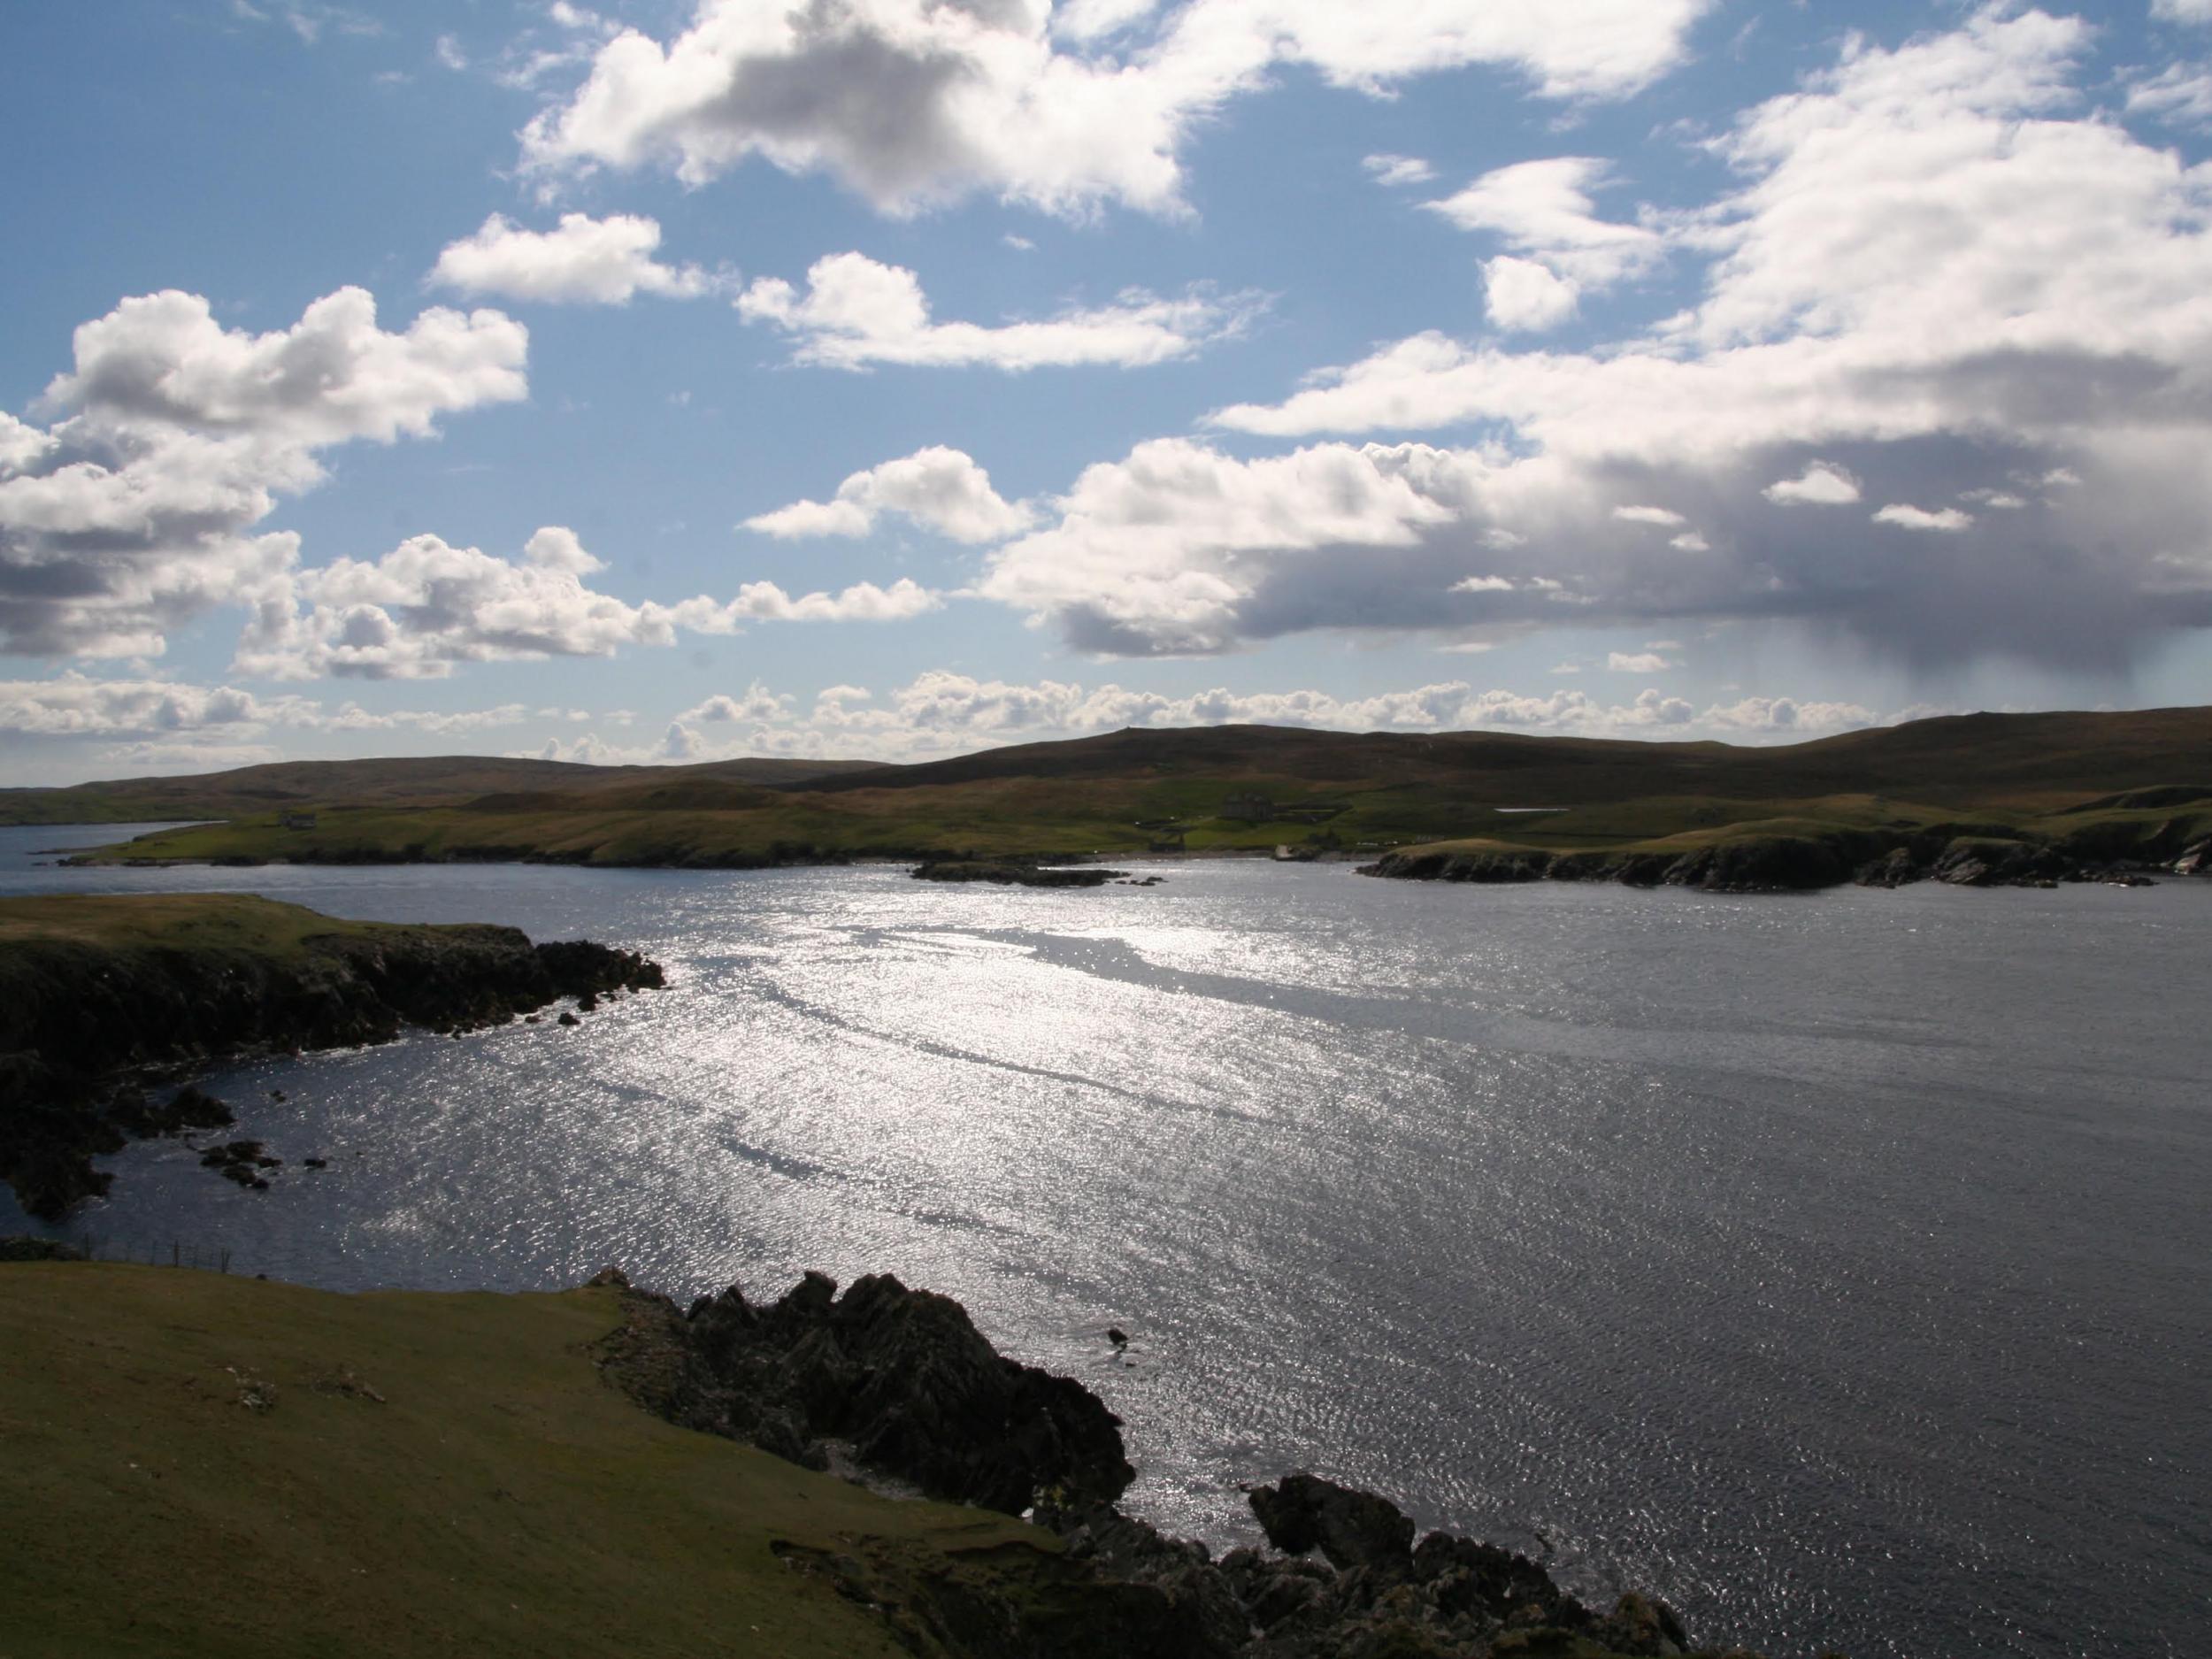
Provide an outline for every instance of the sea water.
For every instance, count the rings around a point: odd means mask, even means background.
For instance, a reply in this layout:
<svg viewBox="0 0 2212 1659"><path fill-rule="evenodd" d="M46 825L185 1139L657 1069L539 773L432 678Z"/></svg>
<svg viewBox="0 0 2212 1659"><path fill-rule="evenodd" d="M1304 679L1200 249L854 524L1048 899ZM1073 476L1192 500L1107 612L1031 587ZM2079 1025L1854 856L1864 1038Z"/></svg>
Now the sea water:
<svg viewBox="0 0 2212 1659"><path fill-rule="evenodd" d="M253 890L371 920L489 920L646 950L672 982L583 1018L225 1069L205 1080L287 1164L266 1194L220 1181L178 1141L143 1142L114 1160L115 1189L61 1230L125 1248L229 1249L234 1268L339 1288L569 1286L611 1263L680 1297L732 1284L772 1298L804 1270L887 1272L959 1298L1002 1350L1079 1379L1121 1415L1139 1477L1127 1505L1174 1532L1228 1544L1256 1537L1239 1488L1303 1467L1389 1495L1419 1520L1538 1553L1588 1598L1647 1586L1705 1633L1789 1655L2161 1655L2196 1651L2212 1605L2212 1129L2204 1001L2212 885L1735 897L1599 886L1469 887L1363 879L1345 865L1138 860L1163 885L1066 892L917 883L892 866L716 874L508 866L93 872L38 866L31 849L111 837L44 828L0 832L0 890ZM0 1232L30 1225L0 1194Z"/></svg>

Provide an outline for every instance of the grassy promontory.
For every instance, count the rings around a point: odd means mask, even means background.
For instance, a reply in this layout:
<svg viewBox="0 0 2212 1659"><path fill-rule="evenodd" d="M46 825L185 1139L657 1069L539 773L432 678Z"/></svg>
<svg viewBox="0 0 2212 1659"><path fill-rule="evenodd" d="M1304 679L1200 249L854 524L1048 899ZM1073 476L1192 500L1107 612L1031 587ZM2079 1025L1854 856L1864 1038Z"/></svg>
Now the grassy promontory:
<svg viewBox="0 0 2212 1659"><path fill-rule="evenodd" d="M904 1652L882 1617L787 1563L779 1543L836 1555L862 1539L952 1573L1048 1578L1057 1541L988 1510L890 1502L751 1448L659 1422L600 1379L588 1350L621 1321L615 1292L600 1288L544 1295L397 1294L348 1296L202 1272L69 1263L0 1266L0 1647L11 1658L225 1659L314 1654L334 1659L574 1655L893 1655Z"/></svg>
<svg viewBox="0 0 2212 1659"><path fill-rule="evenodd" d="M585 941L536 944L513 927L354 923L254 895L54 895L0 900L0 1173L34 1213L50 1217L107 1185L89 1158L119 1149L127 1136L220 1126L225 1118L148 1102L140 1078L254 1051L333 1048L387 1041L410 1025L451 1032L503 1022L557 1000L659 985L661 970L635 955Z"/></svg>
<svg viewBox="0 0 2212 1659"><path fill-rule="evenodd" d="M61 1261L7 1263L0 1254L0 1642L9 1659L145 1655L148 1659L419 1659L422 1655L869 1659L1661 1659L1690 1645L1664 1604L1631 1594L1602 1613L1584 1606L1525 1556L1437 1532L1414 1544L1412 1522L1385 1501L1302 1475L1252 1491L1252 1509L1276 1546L1323 1562L1241 1548L1217 1560L1091 1498L1077 1505L1049 1483L1057 1470L1083 1484L1051 1426L1087 1421L1119 1460L1113 1419L1080 1387L996 1356L955 1303L881 1279L861 1281L838 1303L815 1278L772 1309L704 1298L687 1315L608 1276L558 1294L335 1294L188 1271ZM1008 1503L1033 1501L1038 1525L990 1509L881 1496L830 1474L740 1442L764 1371L773 1399L868 1418L867 1443L919 1471L949 1442L992 1463L1002 1440L1025 1471Z"/></svg>

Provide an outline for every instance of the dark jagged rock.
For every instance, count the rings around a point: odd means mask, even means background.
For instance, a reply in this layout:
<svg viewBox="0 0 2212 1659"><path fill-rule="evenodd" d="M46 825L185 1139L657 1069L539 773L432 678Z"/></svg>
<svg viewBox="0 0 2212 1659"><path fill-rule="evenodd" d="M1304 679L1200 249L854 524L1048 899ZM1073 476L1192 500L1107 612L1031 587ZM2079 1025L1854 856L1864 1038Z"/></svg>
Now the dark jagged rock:
<svg viewBox="0 0 2212 1659"><path fill-rule="evenodd" d="M1127 872L1093 866L1047 869L1019 861L949 860L922 863L910 872L912 879L948 883L979 882L1039 887L1095 887L1127 879Z"/></svg>
<svg viewBox="0 0 2212 1659"><path fill-rule="evenodd" d="M1080 1386L995 1355L957 1303L878 1276L860 1279L841 1298L829 1278L810 1273L773 1306L754 1308L734 1289L681 1310L609 1268L590 1282L619 1292L624 1323L595 1351L605 1376L660 1417L823 1469L848 1448L865 1470L918 1486L925 1494L1030 1514L1064 1544L1058 1555L1007 1547L926 1558L879 1539L776 1547L787 1565L874 1612L906 1652L941 1659L1663 1659L1691 1651L1678 1617L1661 1601L1630 1594L1602 1615L1560 1586L1539 1563L1500 1548L1437 1532L1413 1544L1414 1524L1386 1500L1303 1473L1252 1491L1249 1502L1279 1553L1240 1548L1216 1561L1204 1545L1171 1538L1113 1505L1132 1478L1115 1418Z"/></svg>
<svg viewBox="0 0 2212 1659"><path fill-rule="evenodd" d="M910 1482L930 1495L1019 1514L1048 1486L1074 1497L1114 1498L1134 1476L1122 1449L1118 1420L1080 1385L998 1356L956 1301L905 1287L888 1275L860 1279L840 1298L833 1280L812 1272L775 1305L755 1309L735 1287L680 1312L667 1299L633 1291L625 1295L626 1325L603 1345L600 1360L611 1376L649 1409L676 1423L745 1441L814 1468L828 1464L833 1441L849 1446L860 1464Z"/></svg>
<svg viewBox="0 0 2212 1659"><path fill-rule="evenodd" d="M1413 1522L1386 1500L1302 1472L1285 1478L1274 1486L1252 1489L1248 1502L1270 1542L1287 1555L1303 1555L1317 1549L1339 1570L1366 1569L1399 1578L1412 1571Z"/></svg>

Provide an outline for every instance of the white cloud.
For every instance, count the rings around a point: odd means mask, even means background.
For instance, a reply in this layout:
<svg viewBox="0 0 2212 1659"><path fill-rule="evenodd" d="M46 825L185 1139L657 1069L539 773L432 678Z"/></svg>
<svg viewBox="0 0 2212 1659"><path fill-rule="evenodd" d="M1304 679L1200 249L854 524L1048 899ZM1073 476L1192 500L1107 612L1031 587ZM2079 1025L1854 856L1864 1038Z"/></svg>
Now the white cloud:
<svg viewBox="0 0 2212 1659"><path fill-rule="evenodd" d="M1611 517L1620 521L1666 527L1680 527L1687 523L1686 517L1678 511L1653 505L1624 504L1614 507Z"/></svg>
<svg viewBox="0 0 2212 1659"><path fill-rule="evenodd" d="M1663 255L1666 243L1657 232L1647 227L1599 219L1590 192L1606 184L1609 170L1604 161L1586 157L1562 157L1517 164L1488 173L1450 197L1427 204L1428 208L1464 230L1494 232L1515 252L1532 257L1584 291L1596 291L1651 269Z"/></svg>
<svg viewBox="0 0 2212 1659"><path fill-rule="evenodd" d="M249 534L286 495L310 489L324 477L317 451L348 440L432 436L438 416L525 396L527 331L498 311L425 311L403 334L380 330L371 296L349 288L313 302L293 327L257 335L219 326L205 298L173 291L129 300L76 330L74 369L54 379L41 403L55 423L46 430L0 415L0 647L24 654L116 657L158 654L169 628L280 575L297 560L296 536Z"/></svg>
<svg viewBox="0 0 2212 1659"><path fill-rule="evenodd" d="M1192 0L1162 17L1140 0L1081 0L1055 19L1040 0L817 0L804 7L752 0L703 0L688 29L666 44L629 29L598 48L584 85L531 121L522 136L526 167L547 177L599 168L664 167L696 185L757 156L788 172L827 171L887 211L908 212L980 190L1058 213L1079 214L1112 201L1158 214L1183 211L1180 152L1194 127L1233 98L1263 88L1274 65L1307 66L1334 85L1379 96L1410 77L1479 64L1514 69L1546 98L1578 99L1627 96L1674 67L1708 0L1551 0L1546 4L1470 0L1357 7L1335 0Z"/></svg>
<svg viewBox="0 0 2212 1659"><path fill-rule="evenodd" d="M1607 667L1609 672L1639 674L1647 674L1669 671L1680 665L1655 652L1628 653L1615 651L1608 655Z"/></svg>
<svg viewBox="0 0 2212 1659"><path fill-rule="evenodd" d="M465 292L527 301L624 304L640 292L672 297L695 297L712 290L715 280L695 265L672 266L659 263L652 257L663 236L659 224L650 218L618 214L601 220L575 211L563 215L555 231L529 231L494 212L475 233L444 248L428 280L432 284Z"/></svg>
<svg viewBox="0 0 2212 1659"><path fill-rule="evenodd" d="M818 592L794 597L772 581L744 583L727 603L700 596L665 605L649 601L635 606L589 587L584 579L605 568L565 526L548 526L533 534L519 560L505 560L429 535L413 537L378 560L341 559L320 569L285 572L263 585L236 656L237 671L259 677L299 679L334 675L376 679L438 678L462 664L562 657L608 657L626 646L669 646L680 630L709 634L733 634L747 621L879 621L908 618L938 606L939 596L902 578L887 588L863 581L835 594Z"/></svg>
<svg viewBox="0 0 2212 1659"><path fill-rule="evenodd" d="M449 34L437 36L434 47L434 58L441 66L454 72L465 72L469 66L469 60L465 50L454 35Z"/></svg>
<svg viewBox="0 0 2212 1659"><path fill-rule="evenodd" d="M2165 20L2186 23L2212 23L2212 0L2152 0L2151 12L2153 16Z"/></svg>
<svg viewBox="0 0 2212 1659"><path fill-rule="evenodd" d="M1486 426L1482 448L1422 452L1445 521L1409 534L1400 519L1342 549L1395 590L1386 601L1333 580L1298 538L1173 566L1146 557L1141 583L1156 592L1179 576L1228 585L1202 604L1214 641L1264 637L1286 626L1400 626L1468 571L1555 574L1595 613L1832 618L1877 649L1935 663L1998 649L2068 667L2117 670L2159 633L2212 622L2212 475L2202 466L2212 424L2212 169L2145 142L2090 107L2077 81L2091 31L2084 21L1993 4L1891 50L1853 37L1832 68L1747 111L1711 145L1735 179L1718 199L1660 218L1672 257L1707 267L1697 303L1646 334L1578 353L1508 349L1420 334L1317 375L1281 402L1217 411L1213 426L1278 438ZM2021 544L2001 526L1973 522L1909 549L1854 516L1793 511L1849 481L1870 502L1939 503L2056 471L2076 480L2040 514L2032 581L2020 579ZM1676 549L1635 549L1592 532L1592 519L1657 495L1694 518L1715 554L1684 572ZM1128 577L1102 571L1089 598L1066 592L1058 606L1089 641L1099 609L1127 610ZM1172 546L1186 511L1202 524L1219 512L1211 492L1187 506L1157 499L1158 541ZM1477 563L1468 549L1502 525L1529 540L1514 564ZM1305 454L1356 468L1387 450L1319 442ZM1179 625L1132 643L1171 649L1193 633ZM1432 603L1437 627L1465 626L1461 607ZM1963 595L2000 592L2006 603L1964 603Z"/></svg>
<svg viewBox="0 0 2212 1659"><path fill-rule="evenodd" d="M2200 62L2170 64L2155 75L2138 81L2128 88L2125 109L2131 115L2143 115L2179 127L2200 127L2212 124L2212 66Z"/></svg>
<svg viewBox="0 0 2212 1659"><path fill-rule="evenodd" d="M1486 312L1493 323L1502 328L1517 332L1542 333L1565 321L1574 314L1579 303L1579 288L1572 280L1562 277L1542 263L1502 255L1484 262Z"/></svg>
<svg viewBox="0 0 2212 1659"><path fill-rule="evenodd" d="M234 687L148 679L102 680L71 672L46 680L0 681L0 733L58 740L154 739L173 747L189 745L196 757L268 733L273 727L324 733L411 730L443 735L523 724L534 718L587 718L581 711L529 708L518 703L472 710L369 710L350 701L332 711L316 699L293 695L261 695Z"/></svg>
<svg viewBox="0 0 2212 1659"><path fill-rule="evenodd" d="M273 720L291 719L318 706L299 698L259 699L242 689L160 680L95 680L74 673L47 680L0 681L0 731L50 737L150 736L264 726Z"/></svg>
<svg viewBox="0 0 2212 1659"><path fill-rule="evenodd" d="M1423 158L1385 153L1366 155L1363 162L1363 168L1381 185L1393 188L1409 187L1431 181L1435 178L1434 168Z"/></svg>
<svg viewBox="0 0 2212 1659"><path fill-rule="evenodd" d="M745 520L744 527L779 537L857 536L868 534L882 513L898 513L940 534L972 545L1002 541L1030 526L1034 516L1026 503L1005 502L992 488L987 472L964 452L940 445L849 475L830 503L804 500Z"/></svg>
<svg viewBox="0 0 2212 1659"><path fill-rule="evenodd" d="M1892 503L1880 508L1872 516L1874 522L1919 531L1956 533L1970 529L1975 522L1973 516L1957 509L1925 510L1908 503Z"/></svg>
<svg viewBox="0 0 2212 1659"><path fill-rule="evenodd" d="M1436 732L1493 728L1591 736L1709 736L1793 741L1879 722L1881 717L1854 704L1762 697L1703 707L1647 687L1624 703L1607 703L1575 688L1528 695L1508 688L1479 689L1461 679L1348 699L1315 689L1237 692L1219 687L1176 697L1110 683L1092 687L1071 681L1007 681L933 669L877 698L860 687L837 686L818 693L810 709L756 682L742 695L711 697L676 716L659 749L610 750L595 741L589 756L565 745L548 756L600 759L702 758L741 754L803 754L910 760L1002 742L1033 741L1129 727L1168 727L1252 723L1342 731Z"/></svg>
<svg viewBox="0 0 2212 1659"><path fill-rule="evenodd" d="M927 366L987 366L1009 372L1065 365L1143 366L1188 356L1208 342L1240 333L1259 307L1250 296L1221 301L1195 291L1177 301L1131 291L1112 306L1065 311L1048 319L991 325L933 321L930 304L914 272L850 252L821 257L810 268L804 294L782 279L757 279L736 301L740 314L749 322L766 322L796 336L795 362L853 370L879 363Z"/></svg>
<svg viewBox="0 0 2212 1659"><path fill-rule="evenodd" d="M1778 480L1761 492L1767 500L1780 504L1844 505L1857 503L1863 495L1860 483L1848 471L1828 462L1811 460L1798 477Z"/></svg>

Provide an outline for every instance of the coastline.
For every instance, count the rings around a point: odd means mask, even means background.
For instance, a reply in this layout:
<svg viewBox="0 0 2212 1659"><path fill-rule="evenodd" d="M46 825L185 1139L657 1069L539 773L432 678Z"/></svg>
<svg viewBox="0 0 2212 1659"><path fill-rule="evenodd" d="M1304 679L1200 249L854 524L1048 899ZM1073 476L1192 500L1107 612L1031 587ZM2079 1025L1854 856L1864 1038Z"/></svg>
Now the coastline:
<svg viewBox="0 0 2212 1659"><path fill-rule="evenodd" d="M164 1626L229 1627L239 1608L227 1574L114 1570L153 1558L180 1517L206 1513L274 1579L318 1584L314 1595L254 1597L259 1650L407 1655L459 1628L483 1655L549 1652L542 1609L557 1609L572 1650L652 1654L724 1650L705 1627L749 1627L771 1651L801 1659L871 1653L952 1659L1649 1659L1705 1655L1665 1602L1634 1591L1591 1607L1525 1555L1437 1531L1425 1535L1389 1501L1302 1471L1246 1489L1269 1546L1213 1554L1122 1514L1115 1502L1132 1477L1116 1418L1081 1385L999 1355L957 1302L878 1275L846 1288L812 1273L774 1304L752 1305L734 1288L682 1310L608 1270L578 1290L506 1296L417 1292L354 1297L209 1272L87 1263L61 1249L0 1248L0 1317L49 1338L0 1352L0 1410L24 1418L34 1455L0 1467L6 1513L37 1515L0 1559L16 1637L36 1644ZM118 1507L116 1471L150 1488ZM409 1541L428 1530L447 1542L433 1560ZM371 1583L330 1569L366 1556Z"/></svg>
<svg viewBox="0 0 2212 1659"><path fill-rule="evenodd" d="M56 1221L80 1200L104 1193L111 1178L90 1162L134 1139L229 1126L228 1110L190 1089L165 1102L149 1102L146 1088L258 1053L354 1047L391 1041L410 1026L457 1034L525 1018L566 997L588 1013L601 996L662 987L662 969L637 955L582 941L535 944L517 928L481 925L395 925L346 922L271 899L230 895L74 895L0 900L0 1079L16 1106L0 1118L0 1173L32 1215ZM242 1151L230 1162L243 1172L256 1155Z"/></svg>

